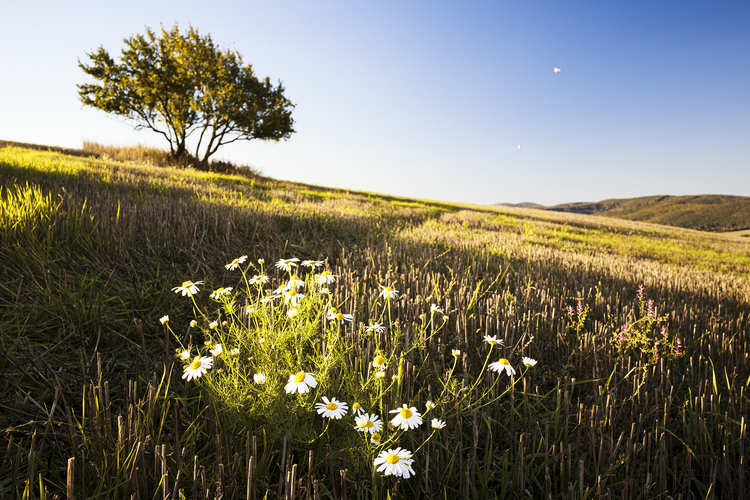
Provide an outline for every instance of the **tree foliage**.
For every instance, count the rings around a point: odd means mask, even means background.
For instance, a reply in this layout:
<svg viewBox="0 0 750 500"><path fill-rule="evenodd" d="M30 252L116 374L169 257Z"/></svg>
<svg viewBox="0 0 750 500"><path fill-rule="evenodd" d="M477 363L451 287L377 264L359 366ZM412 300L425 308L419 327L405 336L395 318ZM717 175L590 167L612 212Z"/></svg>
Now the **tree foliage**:
<svg viewBox="0 0 750 500"><path fill-rule="evenodd" d="M136 122L135 129L148 128L164 136L168 142L173 156L182 157L188 154L187 139L192 135L197 139L193 155L205 164L220 146L240 140L287 140L294 131L291 111L294 106L285 96L281 81L274 87L267 78L261 81L255 75L250 64L245 65L239 52L217 48L209 35L202 36L192 26L183 35L175 25L169 32L161 28L160 37L148 28L145 34L126 38L119 63L102 47L88 54L89 64L78 62L82 70L98 83L78 85L80 99L85 104Z"/></svg>

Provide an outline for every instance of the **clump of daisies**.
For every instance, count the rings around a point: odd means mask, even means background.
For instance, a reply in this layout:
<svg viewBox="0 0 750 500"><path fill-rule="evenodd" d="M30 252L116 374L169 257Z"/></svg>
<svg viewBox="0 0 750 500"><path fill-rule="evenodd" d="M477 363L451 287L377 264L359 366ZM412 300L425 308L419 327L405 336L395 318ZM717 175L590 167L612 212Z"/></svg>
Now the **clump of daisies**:
<svg viewBox="0 0 750 500"><path fill-rule="evenodd" d="M447 370L433 386L442 388L423 404L415 389L427 387L427 378L435 376L422 367L415 367L410 360L422 357L421 351L447 327L450 309L435 298L423 301L424 311L408 328L393 315L399 310L398 304L409 298L395 282L372 283L374 305L363 319L360 304L339 297L357 296L349 290L339 291L342 272L331 269L325 260L280 259L270 265L243 255L224 264L223 272L232 281L216 288L208 281L185 281L172 290L191 303L197 316L182 327L165 315L158 320L181 344L175 355L182 367L184 384L201 386L240 424L253 429L263 428L269 439L280 439L289 432L297 446L309 446L319 438L334 442L339 449L356 450L366 456L377 474L407 479L416 474L414 456L425 442L450 433L452 420L495 401L520 379L513 365L521 366L497 336L484 335L486 357L484 368L497 373L492 382L507 388L499 397L490 387L477 391L483 395L478 400L463 397L485 383L485 377L473 376L472 386L465 389L454 374L463 368L467 353L454 346L445 346L443 361ZM525 357L520 362L527 371L537 362ZM374 347L364 359L362 342Z"/></svg>

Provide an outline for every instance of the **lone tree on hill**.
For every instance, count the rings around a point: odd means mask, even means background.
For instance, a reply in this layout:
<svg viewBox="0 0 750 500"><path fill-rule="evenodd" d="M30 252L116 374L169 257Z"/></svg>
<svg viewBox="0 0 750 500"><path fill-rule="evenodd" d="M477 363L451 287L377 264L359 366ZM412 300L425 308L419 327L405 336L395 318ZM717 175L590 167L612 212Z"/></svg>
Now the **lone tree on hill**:
<svg viewBox="0 0 750 500"><path fill-rule="evenodd" d="M176 25L168 32L162 28L160 37L147 28L146 34L125 39L120 62L116 63L103 47L92 53L87 53L90 65L79 62L81 69L100 83L78 85L80 100L86 105L133 120L137 129L148 128L163 135L169 143L173 158L189 156L186 141L195 131L199 132L194 155L204 165L220 146L240 140L287 140L294 131L291 111L294 106L285 96L281 81L275 88L267 78L261 82L254 74L251 65L244 65L239 52L219 49L209 35L201 36L192 26L183 36Z"/></svg>

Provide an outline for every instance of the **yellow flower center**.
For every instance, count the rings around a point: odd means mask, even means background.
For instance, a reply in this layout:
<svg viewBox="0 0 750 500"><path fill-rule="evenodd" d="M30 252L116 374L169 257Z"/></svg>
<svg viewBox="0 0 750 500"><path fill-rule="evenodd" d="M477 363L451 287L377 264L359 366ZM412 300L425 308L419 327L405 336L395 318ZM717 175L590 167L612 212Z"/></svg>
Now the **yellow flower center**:
<svg viewBox="0 0 750 500"><path fill-rule="evenodd" d="M327 271L324 271L319 275L323 277L330 276L331 274L331 272Z"/></svg>
<svg viewBox="0 0 750 500"><path fill-rule="evenodd" d="M301 281L297 275L293 275L290 280L291 281Z"/></svg>
<svg viewBox="0 0 750 500"><path fill-rule="evenodd" d="M361 405L359 403L355 402L353 405L353 409L356 410L357 410L361 409Z"/></svg>
<svg viewBox="0 0 750 500"><path fill-rule="evenodd" d="M364 427L370 428L374 426L374 423L368 420L364 425Z"/></svg>
<svg viewBox="0 0 750 500"><path fill-rule="evenodd" d="M191 281L185 281L187 282L183 282L182 286L183 288L186 287L188 287L193 284L192 283Z"/></svg>
<svg viewBox="0 0 750 500"><path fill-rule="evenodd" d="M378 441L378 443L381 439L381 435L378 433L374 433L371 435L371 439L374 441Z"/></svg>
<svg viewBox="0 0 750 500"><path fill-rule="evenodd" d="M337 313L335 316L337 320L343 320L344 318L344 314L340 313Z"/></svg>
<svg viewBox="0 0 750 500"><path fill-rule="evenodd" d="M413 414L411 410L407 408L403 408L400 412L401 417L407 419L411 418Z"/></svg>
<svg viewBox="0 0 750 500"><path fill-rule="evenodd" d="M500 358L502 359L499 359L498 363L502 365L508 365L510 364L508 360L504 358Z"/></svg>
<svg viewBox="0 0 750 500"><path fill-rule="evenodd" d="M489 341L488 339L488 343L491 345L494 345L498 343L494 340L490 339Z"/></svg>
<svg viewBox="0 0 750 500"><path fill-rule="evenodd" d="M386 459L386 462L390 464L394 464L398 462L399 462L400 458L395 454L389 454Z"/></svg>
<svg viewBox="0 0 750 500"><path fill-rule="evenodd" d="M294 376L294 380L296 383L300 383L304 381L306 376L306 373L304 372L299 372Z"/></svg>
<svg viewBox="0 0 750 500"><path fill-rule="evenodd" d="M331 402L326 405L326 408L329 410L336 410L338 407L339 406L335 403Z"/></svg>
<svg viewBox="0 0 750 500"><path fill-rule="evenodd" d="M196 358L190 365L190 369L193 370L195 370L201 367L202 363L200 358Z"/></svg>
<svg viewBox="0 0 750 500"><path fill-rule="evenodd" d="M385 364L386 360L382 355L377 355L374 360L374 364L378 366L381 366Z"/></svg>
<svg viewBox="0 0 750 500"><path fill-rule="evenodd" d="M292 289L288 291L287 295L290 297L294 297L297 293L294 289Z"/></svg>

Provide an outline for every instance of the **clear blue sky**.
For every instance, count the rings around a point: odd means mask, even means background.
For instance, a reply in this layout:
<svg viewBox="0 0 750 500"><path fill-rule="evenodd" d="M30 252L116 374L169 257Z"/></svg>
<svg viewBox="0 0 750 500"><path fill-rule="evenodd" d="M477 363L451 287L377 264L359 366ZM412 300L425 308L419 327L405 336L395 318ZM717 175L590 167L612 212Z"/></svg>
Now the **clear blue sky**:
<svg viewBox="0 0 750 500"><path fill-rule="evenodd" d="M260 76L282 81L293 103L297 132L285 143L243 142L224 147L216 156L257 167L270 177L329 186L430 199L483 204L531 201L546 205L658 194L729 194L750 196L750 1L633 0L379 1L276 0L272 1L217 1L29 2L3 2L0 36L0 139L79 148L84 140L120 145L143 144L167 147L154 132L137 132L126 122L80 104L75 85L89 81L76 62L102 45L114 56L120 55L123 39L151 28L192 25L221 45L237 49Z"/></svg>

